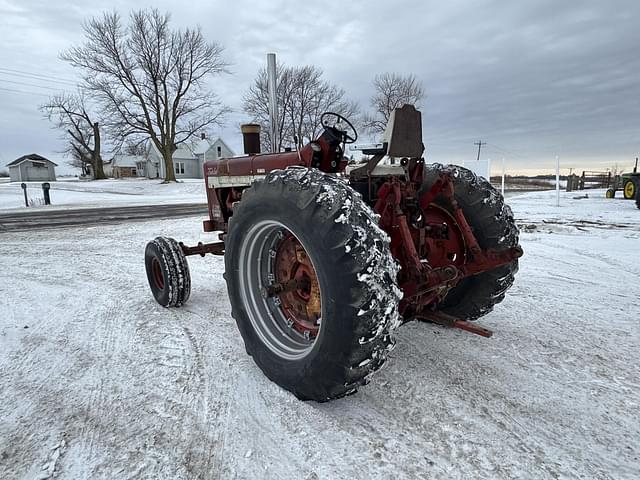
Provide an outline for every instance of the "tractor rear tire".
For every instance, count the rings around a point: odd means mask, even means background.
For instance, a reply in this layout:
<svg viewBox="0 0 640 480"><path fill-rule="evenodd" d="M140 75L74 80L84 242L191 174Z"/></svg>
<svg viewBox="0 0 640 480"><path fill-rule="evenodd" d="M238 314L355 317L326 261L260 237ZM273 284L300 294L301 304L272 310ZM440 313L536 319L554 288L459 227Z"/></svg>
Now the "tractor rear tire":
<svg viewBox="0 0 640 480"><path fill-rule="evenodd" d="M505 204L503 196L485 179L462 167L433 164L425 167L425 179L421 192L428 191L438 177L440 172L452 172L454 180L454 195L481 248L486 249L505 250L518 245L519 232L514 220L510 207ZM447 293L443 301L437 305L437 309L447 314L463 320L474 320L491 312L494 306L503 300L506 292L512 285L518 269L518 259L508 264L464 279ZM444 198L436 198L435 203L446 209L450 209Z"/></svg>
<svg viewBox="0 0 640 480"><path fill-rule="evenodd" d="M147 244L145 251L145 265L148 282L154 297L159 304L165 307L180 307L187 301L190 295L191 282L188 264L185 256L179 244L173 238L165 237L158 237Z"/></svg>
<svg viewBox="0 0 640 480"><path fill-rule="evenodd" d="M637 190L636 185L633 179L628 179L624 184L623 189L623 193L624 199L631 200L635 198Z"/></svg>
<svg viewBox="0 0 640 480"><path fill-rule="evenodd" d="M339 179L314 169L291 168L272 172L243 192L242 200L235 205L225 243L225 274L232 311L248 352L267 377L302 400L326 401L353 393L383 365L394 345L393 330L400 324L398 305L401 294L396 281L398 267L390 252L388 236L378 226L377 216L364 202L359 194ZM305 286L290 287L284 292L273 287L306 275Z"/></svg>
<svg viewBox="0 0 640 480"><path fill-rule="evenodd" d="M638 191L636 193L636 198L635 200L637 208L640 209L640 189L638 189Z"/></svg>

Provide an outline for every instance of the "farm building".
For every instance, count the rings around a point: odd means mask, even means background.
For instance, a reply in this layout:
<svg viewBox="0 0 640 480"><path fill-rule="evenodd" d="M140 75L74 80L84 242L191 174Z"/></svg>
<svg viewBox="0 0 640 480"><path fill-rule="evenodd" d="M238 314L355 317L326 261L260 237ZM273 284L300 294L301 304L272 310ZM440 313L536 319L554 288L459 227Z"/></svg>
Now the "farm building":
<svg viewBox="0 0 640 480"><path fill-rule="evenodd" d="M20 157L8 164L11 182L43 181L56 181L55 169L56 164L46 158L34 153Z"/></svg>
<svg viewBox="0 0 640 480"><path fill-rule="evenodd" d="M143 156L116 154L111 161L111 167L113 178L123 178L143 176L145 160Z"/></svg>

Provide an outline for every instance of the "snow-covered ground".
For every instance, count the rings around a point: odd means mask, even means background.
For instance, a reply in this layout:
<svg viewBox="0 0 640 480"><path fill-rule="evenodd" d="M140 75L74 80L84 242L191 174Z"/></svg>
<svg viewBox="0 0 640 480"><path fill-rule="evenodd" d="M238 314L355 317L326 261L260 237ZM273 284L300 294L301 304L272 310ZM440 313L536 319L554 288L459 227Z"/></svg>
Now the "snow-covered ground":
<svg viewBox="0 0 640 480"><path fill-rule="evenodd" d="M192 297L184 308L169 311L156 304L147 289L143 262L144 244L156 235L170 235L192 243L213 238L200 232L199 218L51 231L0 234L0 479L77 479L164 478L297 479L532 478L636 479L640 471L640 324L638 320L640 289L640 212L631 201L605 200L601 194L578 200L563 192L562 207L555 208L555 192L528 193L509 199L520 223L529 227L520 236L525 252L516 282L504 302L480 322L496 332L491 340L421 322L402 326L388 366L354 396L323 404L301 402L266 379L245 352L229 310L221 257L190 259L193 283Z"/></svg>
<svg viewBox="0 0 640 480"><path fill-rule="evenodd" d="M131 179L112 179L92 181L79 181L75 179L65 179L50 183L51 206L40 206L43 201L43 194L40 182L27 182L27 189L28 199L33 200L34 207L25 207L24 196L20 182L0 182L0 211L22 209L30 211L40 209L114 207L115 206L196 203L206 203L206 196L204 180L200 179L185 179L177 183L164 184L159 180L154 180L133 178Z"/></svg>

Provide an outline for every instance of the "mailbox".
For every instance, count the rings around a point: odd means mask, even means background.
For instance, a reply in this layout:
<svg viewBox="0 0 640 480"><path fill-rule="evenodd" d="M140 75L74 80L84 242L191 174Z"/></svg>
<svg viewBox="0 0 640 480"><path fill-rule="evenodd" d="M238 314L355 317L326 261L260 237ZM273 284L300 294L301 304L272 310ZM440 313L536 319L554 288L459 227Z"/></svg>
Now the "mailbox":
<svg viewBox="0 0 640 480"><path fill-rule="evenodd" d="M23 182L22 184L21 182L21 188L23 189L25 204L26 207L29 207L27 192L27 184Z"/></svg>

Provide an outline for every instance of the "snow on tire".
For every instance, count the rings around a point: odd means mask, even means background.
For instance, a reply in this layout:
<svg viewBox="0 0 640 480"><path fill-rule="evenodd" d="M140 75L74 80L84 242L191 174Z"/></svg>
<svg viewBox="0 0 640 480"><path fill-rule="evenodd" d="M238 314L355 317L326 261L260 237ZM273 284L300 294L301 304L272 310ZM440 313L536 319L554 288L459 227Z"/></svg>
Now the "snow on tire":
<svg viewBox="0 0 640 480"><path fill-rule="evenodd" d="M441 172L451 172L454 180L454 195L481 248L486 249L505 250L518 245L519 232L509 206L505 204L503 196L485 179L477 176L471 171L463 167L451 165L432 164L426 166L421 193L429 190ZM437 308L445 313L466 320L474 320L492 311L493 307L504 299L505 293L511 286L518 269L518 259L513 262L462 280L458 285L451 290ZM441 198L436 198L435 202L445 208L449 208L447 202Z"/></svg>
<svg viewBox="0 0 640 480"><path fill-rule="evenodd" d="M267 377L301 399L325 401L347 395L368 382L372 374L384 364L394 344L393 331L400 323L398 304L402 294L396 283L398 267L389 250L389 238L378 226L377 216L351 187L335 177L312 169L290 168L272 172L243 192L242 200L234 207L225 244L225 274L232 311L248 352Z"/></svg>
<svg viewBox="0 0 640 480"><path fill-rule="evenodd" d="M165 237L158 237L147 244L145 251L145 266L148 280L153 296L159 304L165 307L180 307L187 301L190 295L191 283L187 260L179 244L173 238Z"/></svg>

